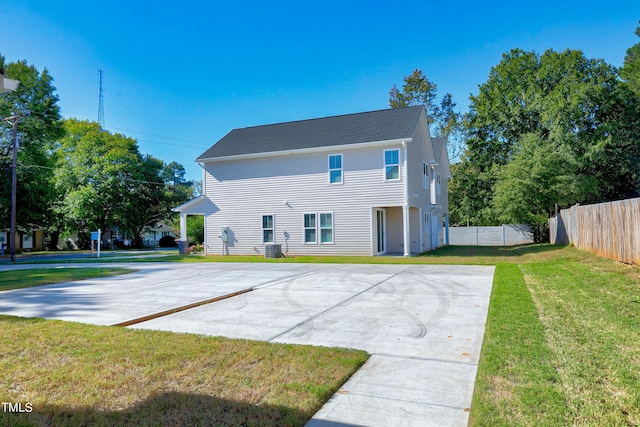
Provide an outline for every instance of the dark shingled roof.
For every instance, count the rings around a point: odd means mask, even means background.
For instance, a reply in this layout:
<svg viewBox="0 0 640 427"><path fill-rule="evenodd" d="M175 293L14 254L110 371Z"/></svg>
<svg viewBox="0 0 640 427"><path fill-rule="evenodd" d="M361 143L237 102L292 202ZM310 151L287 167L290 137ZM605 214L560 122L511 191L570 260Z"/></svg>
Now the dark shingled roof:
<svg viewBox="0 0 640 427"><path fill-rule="evenodd" d="M412 138L417 126L421 114L424 114L424 105L408 107L297 121L237 129L233 130L198 157L197 161L221 157L331 146L398 139Z"/></svg>
<svg viewBox="0 0 640 427"><path fill-rule="evenodd" d="M446 144L446 141L444 137L432 137L432 139L431 139L435 157L436 162L440 161L442 151L442 147Z"/></svg>

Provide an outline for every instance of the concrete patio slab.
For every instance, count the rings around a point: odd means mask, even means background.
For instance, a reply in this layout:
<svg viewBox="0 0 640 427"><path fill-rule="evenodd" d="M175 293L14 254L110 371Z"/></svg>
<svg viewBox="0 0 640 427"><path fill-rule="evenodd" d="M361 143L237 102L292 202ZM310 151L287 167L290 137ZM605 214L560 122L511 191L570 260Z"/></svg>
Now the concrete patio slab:
<svg viewBox="0 0 640 427"><path fill-rule="evenodd" d="M287 264L208 263L204 264L107 264L139 269L138 273L121 276L4 292L0 301L0 313L61 319L106 325L113 324L245 289L253 289L248 293L136 324L130 327L264 340L274 342L346 347L366 350L373 356L324 406L306 426L463 426L467 424L488 308L494 268L473 266Z"/></svg>

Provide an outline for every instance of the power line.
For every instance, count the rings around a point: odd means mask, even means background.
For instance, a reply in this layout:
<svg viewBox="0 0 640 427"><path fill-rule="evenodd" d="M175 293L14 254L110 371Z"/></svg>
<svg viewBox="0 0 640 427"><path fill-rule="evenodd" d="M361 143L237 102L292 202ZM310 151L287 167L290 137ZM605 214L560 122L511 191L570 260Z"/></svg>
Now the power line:
<svg viewBox="0 0 640 427"><path fill-rule="evenodd" d="M119 128L111 126L107 127L107 128L111 129L122 130L120 131L132 132L144 135L162 138L185 142L197 144L208 148L213 144L189 140L182 139L173 137L169 137L160 135L152 134L134 130Z"/></svg>
<svg viewBox="0 0 640 427"><path fill-rule="evenodd" d="M164 186L167 185L171 185L164 182L156 182L152 181L140 180L125 176L120 178L127 181L132 182L147 184ZM21 163L17 163L17 166L28 169L32 168L39 169L56 170L58 168L39 165L28 165Z"/></svg>
<svg viewBox="0 0 640 427"><path fill-rule="evenodd" d="M198 146L192 146L189 148L201 148L203 147L208 148L213 144L200 141L189 140L173 137L154 134L144 132L135 130L121 128L110 126L104 126L105 128L110 129L118 130L127 132L131 132L144 135L167 139L181 142L185 142L195 144ZM32 111L28 114L33 115L35 114L46 118L59 119L59 117L50 114ZM176 144L172 144L164 142L145 140L134 138L139 141L144 141L154 143L176 146L181 147L185 147L185 145ZM42 124L48 127L52 127L55 125L46 124Z"/></svg>

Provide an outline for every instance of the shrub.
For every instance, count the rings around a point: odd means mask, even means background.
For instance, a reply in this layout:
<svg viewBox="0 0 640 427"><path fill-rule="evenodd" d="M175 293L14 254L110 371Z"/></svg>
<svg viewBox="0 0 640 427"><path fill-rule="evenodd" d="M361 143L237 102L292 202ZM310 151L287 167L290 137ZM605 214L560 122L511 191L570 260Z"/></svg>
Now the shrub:
<svg viewBox="0 0 640 427"><path fill-rule="evenodd" d="M163 236L159 241L159 246L162 247L177 247L178 243L176 242L176 238L172 236Z"/></svg>

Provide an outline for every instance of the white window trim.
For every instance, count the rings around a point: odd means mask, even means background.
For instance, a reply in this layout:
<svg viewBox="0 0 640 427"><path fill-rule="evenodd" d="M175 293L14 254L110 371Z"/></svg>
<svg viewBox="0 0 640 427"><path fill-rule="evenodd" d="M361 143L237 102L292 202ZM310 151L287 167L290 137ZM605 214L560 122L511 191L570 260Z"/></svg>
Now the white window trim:
<svg viewBox="0 0 640 427"><path fill-rule="evenodd" d="M328 168L327 179L329 185L339 185L344 184L344 157L342 153L335 153L327 155L327 164ZM340 156L341 168L331 168L331 156ZM340 178L341 178L339 182L331 182L331 172L340 170Z"/></svg>
<svg viewBox="0 0 640 427"><path fill-rule="evenodd" d="M318 214L314 212L305 212L307 213L303 213L303 244L308 245L314 245L318 244ZM313 227L306 227L305 220L305 216L307 215L314 215L314 225L313 229L315 230L315 241L311 242L307 242L306 239L306 231L307 229L311 229Z"/></svg>
<svg viewBox="0 0 640 427"><path fill-rule="evenodd" d="M302 238L303 244L308 245L335 245L335 217L334 212L328 212L307 212L303 213L303 234ZM304 215L311 215L311 214L315 215L316 222L315 220L316 242L306 242L305 236L306 238L305 232L309 227L305 227L304 220ZM331 229L332 242L322 242L322 229ZM331 215L331 227L321 227L321 215Z"/></svg>
<svg viewBox="0 0 640 427"><path fill-rule="evenodd" d="M402 177L402 170L401 165L402 161L401 157L401 153L399 148L394 148L392 149L385 149L383 153L383 175L384 181L400 181ZM390 151L397 151L398 155L398 164L391 164L387 165L386 160L386 153ZM386 170L387 166L398 166L398 178L387 178Z"/></svg>
<svg viewBox="0 0 640 427"><path fill-rule="evenodd" d="M331 245L335 244L335 229L334 212L318 212L318 218L317 225L318 229L319 243L322 245ZM321 216L324 214L331 214L331 230L332 242L322 242L322 229L329 229L326 227L322 228L322 221Z"/></svg>
<svg viewBox="0 0 640 427"><path fill-rule="evenodd" d="M273 214L263 214L261 217L261 240L263 244L275 244L276 242L276 231L275 233L276 226L275 215ZM273 240L272 242L266 242L264 238L264 231L267 230L272 230ZM272 218L272 227L270 228L264 228L264 217L266 217L267 216L271 216Z"/></svg>

